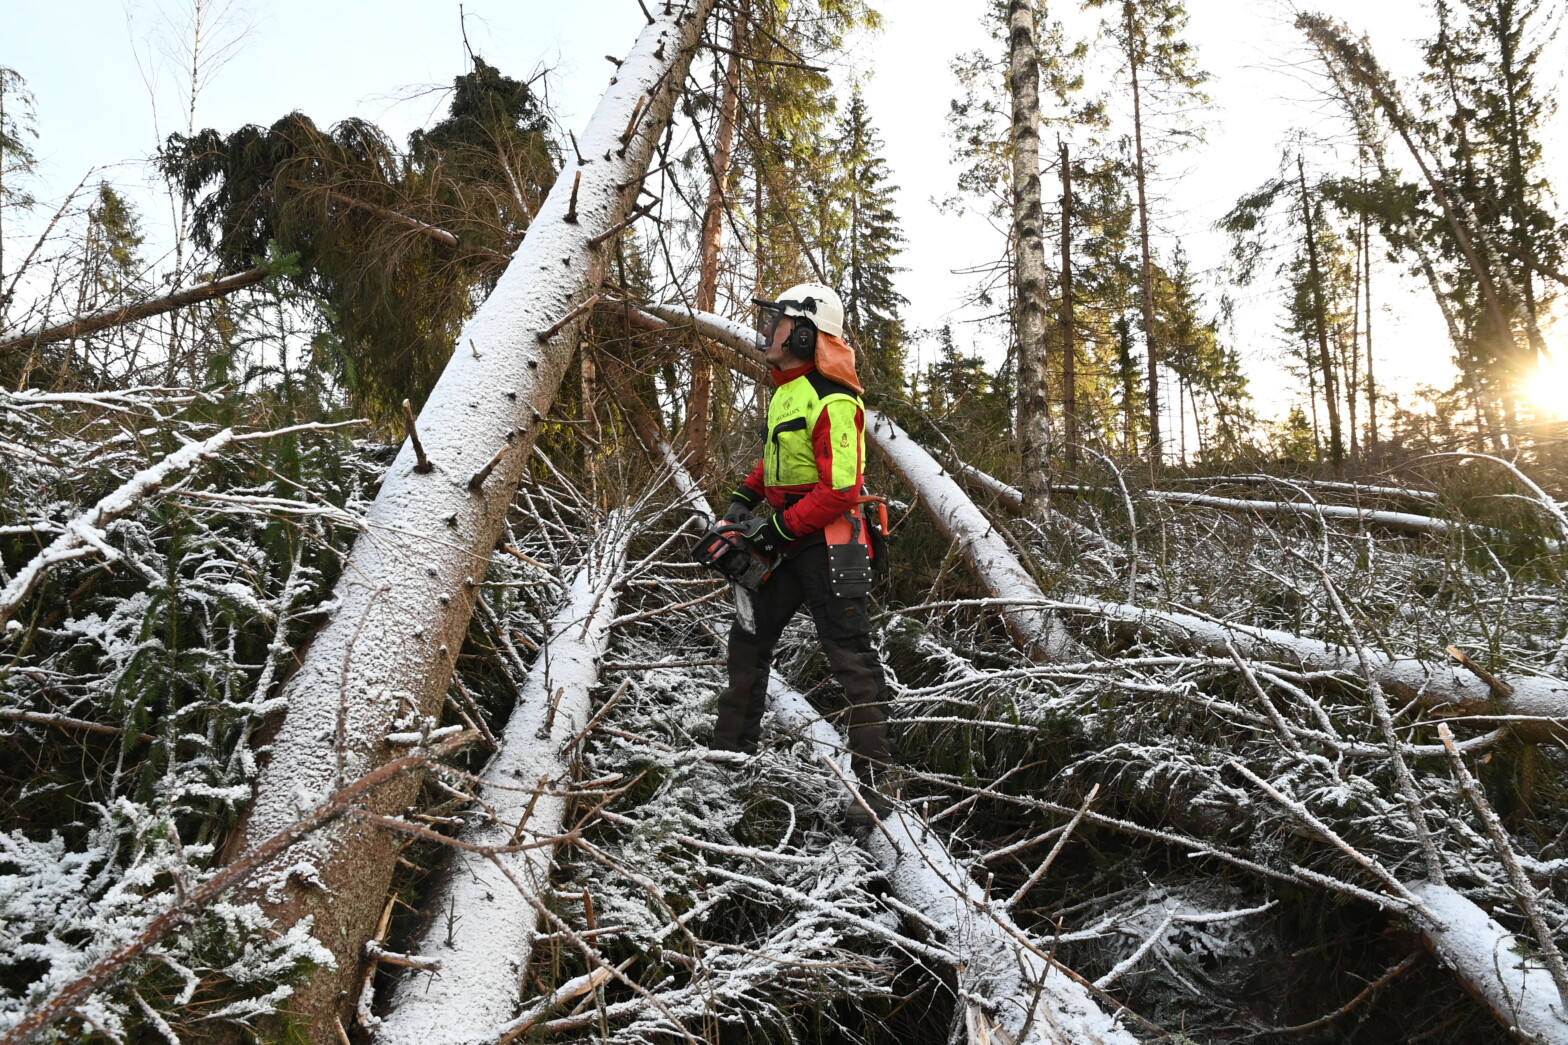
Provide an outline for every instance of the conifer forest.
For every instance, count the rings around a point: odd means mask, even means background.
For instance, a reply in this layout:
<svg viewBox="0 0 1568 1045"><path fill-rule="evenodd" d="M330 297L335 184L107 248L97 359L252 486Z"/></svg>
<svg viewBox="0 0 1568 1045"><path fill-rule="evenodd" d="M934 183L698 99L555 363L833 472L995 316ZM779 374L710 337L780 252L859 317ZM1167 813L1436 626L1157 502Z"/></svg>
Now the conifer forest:
<svg viewBox="0 0 1568 1045"><path fill-rule="evenodd" d="M952 104L916 114L880 110L844 51L895 63L873 41L913 0L628 0L610 7L622 49L569 74L603 89L589 112L561 118L551 71L470 37L413 134L310 106L213 126L197 102L229 51L220 0L157 0L182 49L186 98L141 162L44 177L52 133L34 55L0 42L0 1043L423 1045L761 1043L1568 1043L1568 229L1559 80L1568 59L1565 0L1420 0L1404 47L1303 1L1278 7L1305 131L1252 138L1253 187L1194 218L1225 254L1215 267L1173 235L1185 166L1243 128L1203 120L1215 81L1186 0L969 0L930 7L983 28L986 44L933 69ZM773 382L754 302L805 282L834 288L862 384L865 490L886 499L889 533L869 608L897 756L872 782L849 759L849 705L809 614L798 613L775 650L759 749L744 755L713 745L737 589L691 554L762 454ZM995 230L995 256L964 271L966 312L933 327L908 300L912 225L886 141L893 120L920 120L934 164L951 166L944 212ZM1390 334L1390 301L1432 319L1420 343ZM1258 394L1260 352L1289 375L1285 398Z"/></svg>

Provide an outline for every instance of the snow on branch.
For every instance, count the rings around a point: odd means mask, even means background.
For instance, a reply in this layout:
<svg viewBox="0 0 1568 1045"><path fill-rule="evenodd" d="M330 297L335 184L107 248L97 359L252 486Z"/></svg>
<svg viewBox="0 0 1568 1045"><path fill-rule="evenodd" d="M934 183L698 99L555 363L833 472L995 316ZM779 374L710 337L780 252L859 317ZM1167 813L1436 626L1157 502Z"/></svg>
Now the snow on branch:
<svg viewBox="0 0 1568 1045"><path fill-rule="evenodd" d="M343 775L361 772L390 756L384 738L403 708L431 717L443 706L483 577L574 352L584 313L560 327L560 321L599 290L609 252L601 237L630 215L652 152L664 132L713 0L659 4L581 132L576 137L580 177L559 177L494 290L468 321L417 422L430 469L421 472L411 443L406 443L388 470L333 594L334 614L314 640L285 691L288 707L240 831L244 846L265 837L332 788ZM397 856L396 844L363 824L343 824L310 840L270 869L260 898L267 915L286 926L314 914L316 933L338 956L338 970L318 970L295 994L295 1011L323 1026L352 1007L345 1003L361 983L356 969L383 905ZM388 790L384 812L396 812L413 800L414 784ZM317 886L289 874L287 868L303 861L315 867ZM487 462L494 462L478 490L469 482ZM566 221L574 184L576 221Z"/></svg>
<svg viewBox="0 0 1568 1045"><path fill-rule="evenodd" d="M83 338L107 329L170 312L186 306L221 297L261 282L270 274L266 268L256 267L162 297L75 318L69 321L0 341L0 354L73 338Z"/></svg>
<svg viewBox="0 0 1568 1045"><path fill-rule="evenodd" d="M226 429L202 441L189 443L160 461L138 472L88 510L65 524L64 531L20 569L0 593L0 625L10 617L53 566L99 552L109 562L119 559L119 553L108 544L104 528L160 489L174 476L218 455L230 445L308 431L324 431L364 423L361 419L333 424L311 423L266 432L240 433Z"/></svg>
<svg viewBox="0 0 1568 1045"><path fill-rule="evenodd" d="M1516 676L1497 687L1460 666L1366 650L1367 666L1375 680L1405 700L1416 700L1428 708L1507 720L1524 739L1540 739L1562 735L1564 721L1568 719L1568 681L1540 676ZM1181 648L1200 651L1216 657L1227 656L1229 646L1246 660L1283 662L1308 672L1338 672L1359 676L1362 666L1355 650L1284 632L1186 614L1072 596L1057 603L1062 609L1092 614L1157 634Z"/></svg>
<svg viewBox="0 0 1568 1045"><path fill-rule="evenodd" d="M258 867L300 840L351 812L361 800L395 779L452 754L476 739L476 734L464 733L426 750L387 763L336 791L304 816L258 844L248 855L230 864L188 893L181 888L177 902L148 922L122 945L97 961L78 978L62 986L0 1039L0 1045L27 1045L54 1024L78 1009L96 992L166 936L182 927L196 914L252 875Z"/></svg>
<svg viewBox="0 0 1568 1045"><path fill-rule="evenodd" d="M970 1041L999 1040L1080 1045L1130 1045L1137 1040L1099 1007L1081 981L1057 963L1010 919L1001 900L992 901L928 826L902 810L882 819L865 843L899 901L919 913L921 921L939 935L936 941L957 956L954 965L969 1026L984 1029ZM820 759L851 789L845 742L799 692L775 677L768 688L778 726L805 734Z"/></svg>
<svg viewBox="0 0 1568 1045"><path fill-rule="evenodd" d="M486 819L460 833L463 843L492 847L561 834L571 776L571 741L591 718L590 694L597 681L618 604L615 591L623 574L627 543L634 530L627 512L615 512L602 522L549 629L550 638L521 687L521 695L502 738L502 747L485 770L480 798L488 808ZM397 986L391 1012L375 1031L375 1040L384 1045L428 1045L432 1042L477 1043L495 1040L497 1028L513 1017L538 922L536 908L511 883L542 891L550 876L552 850L536 848L497 855L494 862L478 852L455 852L444 882L425 903L438 917L431 920L417 950L442 961L438 974L411 971ZM441 914L462 922L450 933Z"/></svg>

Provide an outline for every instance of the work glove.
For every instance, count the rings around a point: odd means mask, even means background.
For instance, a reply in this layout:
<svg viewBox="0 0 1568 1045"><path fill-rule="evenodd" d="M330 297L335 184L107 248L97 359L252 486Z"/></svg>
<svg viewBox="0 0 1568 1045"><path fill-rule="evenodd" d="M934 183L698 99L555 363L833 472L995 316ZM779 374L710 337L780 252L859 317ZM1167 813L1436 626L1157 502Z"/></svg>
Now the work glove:
<svg viewBox="0 0 1568 1045"><path fill-rule="evenodd" d="M723 517L723 521L729 523L741 523L753 517L752 507L742 500L733 499Z"/></svg>
<svg viewBox="0 0 1568 1045"><path fill-rule="evenodd" d="M776 513L770 517L764 518L752 516L740 522L721 523L719 530L737 532L753 550L765 555L773 555L793 539L782 530L782 513Z"/></svg>

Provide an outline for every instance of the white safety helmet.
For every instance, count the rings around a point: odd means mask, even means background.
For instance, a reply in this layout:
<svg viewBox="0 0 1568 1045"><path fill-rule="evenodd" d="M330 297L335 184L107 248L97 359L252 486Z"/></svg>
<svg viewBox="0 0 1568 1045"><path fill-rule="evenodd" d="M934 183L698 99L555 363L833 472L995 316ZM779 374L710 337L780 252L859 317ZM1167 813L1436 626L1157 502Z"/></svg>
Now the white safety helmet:
<svg viewBox="0 0 1568 1045"><path fill-rule="evenodd" d="M818 331L837 337L843 337L844 308L839 295L829 287L818 283L806 283L790 287L775 301L753 300L764 312L765 336L771 336L771 326L776 325L777 317L785 315L808 319ZM770 321L769 312L773 317Z"/></svg>

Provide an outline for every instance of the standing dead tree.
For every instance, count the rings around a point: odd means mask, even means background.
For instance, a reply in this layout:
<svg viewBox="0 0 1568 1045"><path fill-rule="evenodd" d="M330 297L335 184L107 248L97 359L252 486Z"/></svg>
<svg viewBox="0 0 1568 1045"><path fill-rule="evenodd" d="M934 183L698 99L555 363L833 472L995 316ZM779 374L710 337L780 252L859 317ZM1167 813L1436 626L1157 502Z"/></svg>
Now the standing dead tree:
<svg viewBox="0 0 1568 1045"><path fill-rule="evenodd" d="M652 152L669 117L713 0L661 5L619 67L578 143L580 162L573 176L559 178L494 292L467 325L418 422L430 469L419 471L410 442L389 469L334 595L336 612L310 648L287 690L288 712L257 782L255 800L237 836L246 851L347 780L391 756L385 737L402 705L430 717L439 711L473 610L475 596L546 414L568 369L581 320L604 272L606 246L627 224ZM313 916L315 933L336 954L337 968L319 970L295 995L295 1014L310 1021L313 1042L334 1042L337 1017L357 987L361 953L377 922L400 841L366 822L324 832L270 865L256 894L266 914L285 926ZM380 792L374 813L398 812L409 804L418 785L412 777Z"/></svg>

